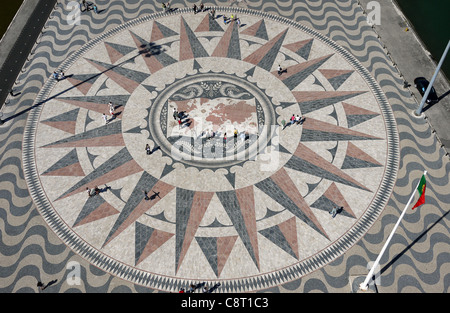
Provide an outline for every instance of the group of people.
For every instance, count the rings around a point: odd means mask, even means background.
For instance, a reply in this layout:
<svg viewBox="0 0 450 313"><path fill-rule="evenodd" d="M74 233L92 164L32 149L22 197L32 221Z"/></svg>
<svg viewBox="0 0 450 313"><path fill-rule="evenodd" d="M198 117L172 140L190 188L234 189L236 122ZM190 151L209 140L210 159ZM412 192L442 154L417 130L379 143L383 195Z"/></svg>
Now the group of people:
<svg viewBox="0 0 450 313"><path fill-rule="evenodd" d="M305 119L306 118L303 118L299 115L292 114L292 115L289 122L287 123L286 124L283 129L287 127L288 126L295 124L300 125L302 125Z"/></svg>
<svg viewBox="0 0 450 313"><path fill-rule="evenodd" d="M183 112L178 112L178 111L175 107L173 110L173 116L174 120L178 122L179 128L181 128L184 123L188 121L187 120L183 121L184 118L187 117Z"/></svg>
<svg viewBox="0 0 450 313"><path fill-rule="evenodd" d="M221 284L220 283L216 283L213 287L209 288L206 284L205 282L201 283L195 284L190 284L189 288L186 290L183 288L180 289L179 293L193 293L198 289L202 290L203 293L211 293L217 289Z"/></svg>
<svg viewBox="0 0 450 313"><path fill-rule="evenodd" d="M170 3L171 2L167 2L167 4L163 2L162 1L162 5L164 12L169 12L171 10Z"/></svg>
<svg viewBox="0 0 450 313"><path fill-rule="evenodd" d="M199 12L203 12L205 9L205 5L204 7L203 1L198 8L196 4L194 4L193 9L193 10L195 14Z"/></svg>
<svg viewBox="0 0 450 313"><path fill-rule="evenodd" d="M95 186L93 190L88 187L86 187L86 190L89 197L91 197L99 194L102 191L97 187L99 186Z"/></svg>
<svg viewBox="0 0 450 313"><path fill-rule="evenodd" d="M112 117L113 120L115 117L115 107L112 102L109 102L108 104L109 108L109 112ZM107 124L108 124L110 120L104 112L102 117L106 125Z"/></svg>
<svg viewBox="0 0 450 313"><path fill-rule="evenodd" d="M91 11L92 9L97 15L98 11L98 8L96 4L91 2L87 2L86 0L82 0L81 5L80 3L80 8L81 12L87 11Z"/></svg>
<svg viewBox="0 0 450 313"><path fill-rule="evenodd" d="M58 81L65 79L66 77L64 73L65 72L59 71L54 71L53 74L53 78Z"/></svg>
<svg viewBox="0 0 450 313"><path fill-rule="evenodd" d="M241 23L239 18L233 14L232 14L229 18L224 15L223 16L223 20L224 24L227 24L233 21L237 21L236 22L239 26Z"/></svg>

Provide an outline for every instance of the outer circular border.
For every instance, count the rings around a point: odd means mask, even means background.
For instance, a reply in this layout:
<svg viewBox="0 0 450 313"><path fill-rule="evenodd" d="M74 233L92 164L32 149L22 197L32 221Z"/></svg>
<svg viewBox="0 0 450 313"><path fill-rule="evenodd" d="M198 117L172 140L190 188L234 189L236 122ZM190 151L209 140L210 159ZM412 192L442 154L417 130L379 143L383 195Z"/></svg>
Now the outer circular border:
<svg viewBox="0 0 450 313"><path fill-rule="evenodd" d="M384 175L377 194L361 218L354 224L352 228L336 241L321 251L291 266L269 273L237 279L221 280L221 290L225 292L238 292L260 290L291 281L301 277L324 266L340 256L358 241L376 221L385 207L394 187L399 166L399 138L394 115L385 95L376 81L359 61L345 49L330 39L318 32L289 19L271 14L250 9L223 7L214 7L217 12L236 13L257 16L287 25L302 31L332 48L351 65L363 78L378 101L385 124L387 135L387 159ZM38 94L30 112L24 131L22 152L24 176L33 201L41 215L54 232L76 253L92 264L111 274L132 282L152 288L168 291L176 291L192 282L183 279L157 275L129 266L103 254L75 235L70 228L53 209L41 186L35 162L35 137L41 111L44 104L53 99L48 97L56 83L54 79L49 79ZM70 56L61 64L60 69L64 71L74 64L82 55L101 42L114 35L129 28L164 16L175 15L192 12L191 8L184 8L168 13L156 13L130 21L111 30L90 41Z"/></svg>

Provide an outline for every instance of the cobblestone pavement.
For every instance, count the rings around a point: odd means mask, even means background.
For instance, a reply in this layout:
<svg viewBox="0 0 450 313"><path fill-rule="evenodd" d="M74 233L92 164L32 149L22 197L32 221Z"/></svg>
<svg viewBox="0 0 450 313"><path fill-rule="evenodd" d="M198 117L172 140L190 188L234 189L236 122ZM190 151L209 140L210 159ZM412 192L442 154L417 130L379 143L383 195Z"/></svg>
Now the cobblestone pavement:
<svg viewBox="0 0 450 313"><path fill-rule="evenodd" d="M426 204L408 213L381 262L376 284L379 292L446 292L448 288L448 241L449 161L426 122L410 115L416 103L402 88L402 82L357 1L315 1L278 3L266 1L205 2L206 10L193 12L193 2L172 1L172 8L165 13L160 4L150 1L98 1L99 12L82 12L78 25L66 21L75 12L65 3L57 4L16 84L21 97L11 97L3 110L6 122L1 126L2 156L0 192L2 204L1 270L3 292L37 292L36 281L59 280L47 290L54 292L175 292L191 283L221 284L216 292L351 292L361 277L368 273L367 263L374 260L425 169L427 174ZM51 73L62 70L66 76L59 81ZM301 121L290 123L291 116L299 116ZM335 217L329 213L332 208L339 209ZM74 273L82 277L78 283Z"/></svg>

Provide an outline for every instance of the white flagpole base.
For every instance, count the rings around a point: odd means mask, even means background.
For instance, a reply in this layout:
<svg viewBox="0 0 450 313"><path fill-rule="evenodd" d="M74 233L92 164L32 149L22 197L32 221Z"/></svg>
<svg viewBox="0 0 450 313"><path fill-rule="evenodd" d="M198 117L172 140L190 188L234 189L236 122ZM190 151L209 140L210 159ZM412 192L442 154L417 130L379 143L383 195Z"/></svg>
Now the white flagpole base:
<svg viewBox="0 0 450 313"><path fill-rule="evenodd" d="M369 285L368 284L364 284L364 282L359 285L360 289L360 290L365 291L367 291L369 289Z"/></svg>

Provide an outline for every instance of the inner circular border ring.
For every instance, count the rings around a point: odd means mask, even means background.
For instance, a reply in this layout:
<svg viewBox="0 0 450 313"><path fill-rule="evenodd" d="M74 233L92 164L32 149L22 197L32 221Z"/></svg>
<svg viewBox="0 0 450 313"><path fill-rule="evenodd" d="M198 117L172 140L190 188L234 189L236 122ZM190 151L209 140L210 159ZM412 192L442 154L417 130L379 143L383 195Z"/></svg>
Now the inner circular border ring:
<svg viewBox="0 0 450 313"><path fill-rule="evenodd" d="M353 55L330 39L316 31L288 19L270 14L248 9L221 7L215 7L216 11L257 16L296 28L308 34L333 49L350 64L354 67L367 83L379 104L385 124L387 135L387 158L384 175L379 188L371 204L350 230L332 244L318 253L303 260L296 264L267 275L262 274L257 276L226 280L218 280L222 284L221 288L230 292L246 290L250 291L273 286L297 279L331 262L346 251L363 236L379 217L389 199L395 184L399 163L399 140L395 118L386 97L376 81L370 74L356 59ZM50 100L49 96L56 82L50 78L44 85L37 97L29 114L23 137L23 165L24 175L32 198L38 210L49 226L66 245L93 265L123 279L142 285L162 290L173 291L185 286L187 282L182 279L170 277L164 277L138 269L113 259L93 247L78 237L54 210L41 185L35 162L35 143L36 131L43 105ZM110 37L129 28L164 16L191 13L192 9L184 8L171 13L156 13L130 21L111 30L91 41L74 53L61 64L60 68L63 72L76 62L78 58L95 46Z"/></svg>
<svg viewBox="0 0 450 313"><path fill-rule="evenodd" d="M150 131L153 135L153 139L157 140L162 146L161 148L168 154L173 154L172 145L167 139L165 134L163 134L161 128L157 126L159 121L160 115L162 108L170 97L173 91L175 91L186 83L191 83L200 82L206 78L210 80L220 80L229 82L234 84L239 83L250 89L249 92L257 98L264 111L265 125L275 125L275 114L270 99L258 88L244 79L231 75L216 73L203 73L192 76L188 76L170 85L159 94L153 102L149 115L153 119L149 124ZM236 159L228 161L222 158L216 160L212 159L199 159L191 160L181 159L180 162L195 166L200 166L208 168L215 168L225 166L232 166L243 162L250 157L255 155L266 146L267 142L265 139L271 138L271 133L264 136L259 136L258 140L248 148L249 154L245 157L247 148L232 157ZM258 125L259 127L264 125ZM256 143L256 152L255 150Z"/></svg>

